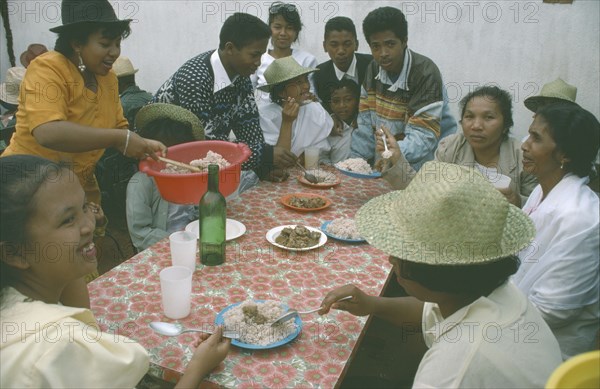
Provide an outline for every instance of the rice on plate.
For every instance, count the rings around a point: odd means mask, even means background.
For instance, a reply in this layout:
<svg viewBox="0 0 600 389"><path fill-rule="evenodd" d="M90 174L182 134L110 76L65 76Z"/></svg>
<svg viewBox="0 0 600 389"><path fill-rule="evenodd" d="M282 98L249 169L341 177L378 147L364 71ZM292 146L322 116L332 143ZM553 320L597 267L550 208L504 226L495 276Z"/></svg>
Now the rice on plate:
<svg viewBox="0 0 600 389"><path fill-rule="evenodd" d="M365 174L372 174L373 171L367 161L361 158L350 158L339 162L334 165L339 169L358 173Z"/></svg>
<svg viewBox="0 0 600 389"><path fill-rule="evenodd" d="M332 221L327 227L327 231L331 234L341 238L348 239L357 240L362 238L358 230L354 219L346 218L339 218Z"/></svg>
<svg viewBox="0 0 600 389"><path fill-rule="evenodd" d="M226 329L238 332L240 336L239 341L248 344L264 346L280 341L284 339L296 331L296 327L294 320L290 320L273 327L271 325L275 320L287 311L283 308L281 303L273 301L258 302L249 300L251 301L245 301L224 313L223 318Z"/></svg>

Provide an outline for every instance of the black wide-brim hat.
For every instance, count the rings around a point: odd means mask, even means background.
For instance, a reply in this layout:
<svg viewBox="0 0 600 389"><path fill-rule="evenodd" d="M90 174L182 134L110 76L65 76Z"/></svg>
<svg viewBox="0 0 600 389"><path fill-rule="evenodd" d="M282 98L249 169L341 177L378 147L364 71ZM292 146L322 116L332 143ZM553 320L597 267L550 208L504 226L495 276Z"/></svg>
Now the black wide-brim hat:
<svg viewBox="0 0 600 389"><path fill-rule="evenodd" d="M114 10L107 0L63 0L61 6L61 16L63 25L55 27L50 29L51 32L60 33L76 25L86 23L118 23L125 24L129 23L132 19L119 20L116 15Z"/></svg>

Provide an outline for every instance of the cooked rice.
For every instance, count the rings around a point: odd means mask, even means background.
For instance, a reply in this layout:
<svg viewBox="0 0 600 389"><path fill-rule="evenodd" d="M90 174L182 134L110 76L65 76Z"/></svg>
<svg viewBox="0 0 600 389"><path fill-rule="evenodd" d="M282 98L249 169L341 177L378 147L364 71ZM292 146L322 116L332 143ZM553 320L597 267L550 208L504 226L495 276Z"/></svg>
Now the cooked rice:
<svg viewBox="0 0 600 389"><path fill-rule="evenodd" d="M209 150L205 158L200 159L192 160L189 165L198 167L204 171L208 170L208 166L211 164L215 164L219 165L219 169L225 168L231 165L231 163L218 153ZM191 173L188 169L175 166L171 165L167 165L166 168L162 169L160 173L174 174Z"/></svg>
<svg viewBox="0 0 600 389"><path fill-rule="evenodd" d="M242 303L226 312L223 316L226 330L236 330L240 335L239 342L256 345L265 346L280 341L296 331L295 323L293 319L271 328L271 323L277 318L286 312L282 307L281 303L273 301L267 301L260 303L250 300ZM260 315L264 316L268 320L263 324L256 324L247 316L243 312L242 308L256 306Z"/></svg>
<svg viewBox="0 0 600 389"><path fill-rule="evenodd" d="M337 163L336 162L335 166L340 169L364 174L372 174L372 170L367 161L361 158L351 158Z"/></svg>
<svg viewBox="0 0 600 389"><path fill-rule="evenodd" d="M354 219L344 218L340 218L332 221L327 227L327 232L338 237L346 239L351 239L355 240L357 239L361 239L361 235L359 233Z"/></svg>

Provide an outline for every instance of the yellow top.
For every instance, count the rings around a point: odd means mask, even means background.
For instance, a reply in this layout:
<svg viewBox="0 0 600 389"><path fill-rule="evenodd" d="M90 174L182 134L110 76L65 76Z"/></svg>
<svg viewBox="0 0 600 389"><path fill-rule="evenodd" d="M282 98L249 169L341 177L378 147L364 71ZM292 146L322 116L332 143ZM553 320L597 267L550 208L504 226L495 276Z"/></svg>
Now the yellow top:
<svg viewBox="0 0 600 389"><path fill-rule="evenodd" d="M54 121L67 121L90 127L111 129L118 128L128 129L128 123L124 116L118 93L118 83L116 75L112 71L106 76L96 75L98 86L97 94L85 88L83 78L76 66L60 52L52 51L38 57L30 65L21 84L16 129L9 146L2 155L28 154L40 156L58 162L66 162L71 164L85 191L89 200L100 204L100 193L94 174L96 163L103 153L104 149L78 153L61 152L44 147L37 142L32 133L39 125Z"/></svg>

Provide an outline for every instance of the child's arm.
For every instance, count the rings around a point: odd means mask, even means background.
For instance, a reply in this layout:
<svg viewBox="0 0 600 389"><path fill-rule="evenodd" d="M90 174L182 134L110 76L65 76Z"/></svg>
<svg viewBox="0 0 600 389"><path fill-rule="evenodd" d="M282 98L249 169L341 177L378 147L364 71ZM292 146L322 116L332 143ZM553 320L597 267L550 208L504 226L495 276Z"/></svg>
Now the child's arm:
<svg viewBox="0 0 600 389"><path fill-rule="evenodd" d="M284 102L282 113L282 123L280 129L279 137L276 146L282 147L289 151L291 150L292 132L292 127L293 123L298 116L299 110L300 105L293 99L289 99Z"/></svg>
<svg viewBox="0 0 600 389"><path fill-rule="evenodd" d="M183 376L174 388L180 389L183 388L197 388L205 376L223 361L229 351L230 345L230 340L222 337L222 327L219 327L215 333L209 336L201 333L199 342L193 356L186 369Z"/></svg>

